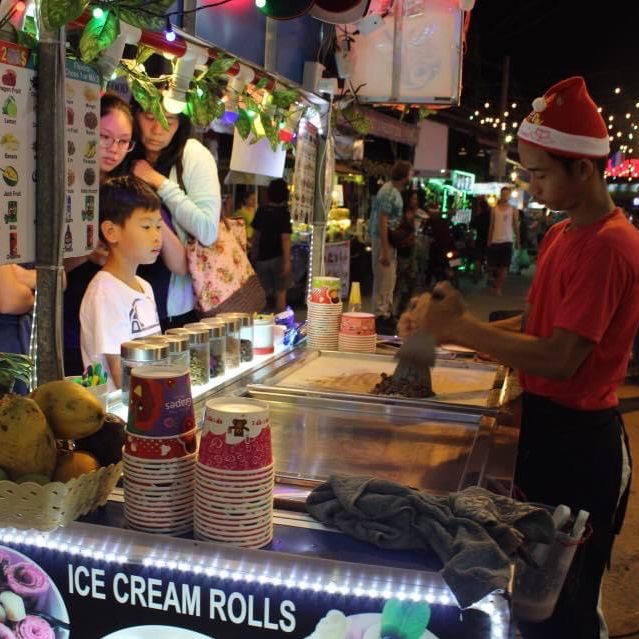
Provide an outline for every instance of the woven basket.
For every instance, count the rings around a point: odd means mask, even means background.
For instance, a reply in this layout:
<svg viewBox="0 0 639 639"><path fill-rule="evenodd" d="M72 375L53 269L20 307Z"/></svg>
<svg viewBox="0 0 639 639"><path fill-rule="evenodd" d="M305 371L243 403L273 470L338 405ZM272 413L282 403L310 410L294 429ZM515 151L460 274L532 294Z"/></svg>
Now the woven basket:
<svg viewBox="0 0 639 639"><path fill-rule="evenodd" d="M0 527L10 527L22 529L35 529L43 531L50 531L65 525L105 504L122 473L122 461L82 475L65 483L51 482L45 485L40 485L30 482L19 484L9 481L0 481Z"/></svg>

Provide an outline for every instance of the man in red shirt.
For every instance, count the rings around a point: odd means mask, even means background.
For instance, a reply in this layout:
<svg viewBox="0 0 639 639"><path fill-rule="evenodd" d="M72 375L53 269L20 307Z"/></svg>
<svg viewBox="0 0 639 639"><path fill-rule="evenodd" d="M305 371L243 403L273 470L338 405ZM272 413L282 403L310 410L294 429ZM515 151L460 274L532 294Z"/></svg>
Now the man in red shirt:
<svg viewBox="0 0 639 639"><path fill-rule="evenodd" d="M551 209L565 211L569 218L551 228L544 239L524 316L488 325L469 315L461 295L445 283L437 286L434 300L421 299L415 310L401 319L400 329L404 334L421 327L434 335L438 342L452 342L485 352L519 371L524 392L516 481L529 500L555 506L562 503L570 506L574 514L580 509L589 511L592 535L580 546L552 618L539 624L519 623L520 632L527 639L598 639L609 636L598 608L601 581L614 538L623 520L630 470L623 423L616 409L616 390L622 382L639 322L639 235L612 202L603 175L609 144L607 127L587 91L583 78L573 77L559 83L533 102L533 111L524 121L518 131L520 160L531 176L530 190L535 199Z"/></svg>

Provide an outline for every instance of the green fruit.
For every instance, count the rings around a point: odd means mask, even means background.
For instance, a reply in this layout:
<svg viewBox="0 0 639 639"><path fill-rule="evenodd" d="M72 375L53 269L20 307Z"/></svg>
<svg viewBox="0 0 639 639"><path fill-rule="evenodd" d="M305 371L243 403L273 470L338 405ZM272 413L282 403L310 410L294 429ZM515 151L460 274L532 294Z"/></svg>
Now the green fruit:
<svg viewBox="0 0 639 639"><path fill-rule="evenodd" d="M9 96L4 102L2 110L3 114L9 117L13 118L17 117L17 105L14 96Z"/></svg>
<svg viewBox="0 0 639 639"><path fill-rule="evenodd" d="M45 485L51 481L48 477L43 475L37 474L29 474L23 476L16 479L16 483L20 484L29 482L38 484Z"/></svg>

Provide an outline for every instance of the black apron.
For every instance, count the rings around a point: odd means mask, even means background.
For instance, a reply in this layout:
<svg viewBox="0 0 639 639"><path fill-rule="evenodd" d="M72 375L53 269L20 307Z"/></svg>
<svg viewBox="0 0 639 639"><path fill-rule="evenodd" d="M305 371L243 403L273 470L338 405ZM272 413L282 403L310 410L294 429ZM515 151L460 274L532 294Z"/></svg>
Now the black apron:
<svg viewBox="0 0 639 639"><path fill-rule="evenodd" d="M522 420L515 481L527 500L553 506L566 503L575 515L579 509L590 511L591 535L577 550L553 616L547 621L535 624L521 623L518 628L525 639L599 639L599 619L596 611L602 576L609 559L615 535L619 532L624 518L630 483L620 500L622 465L622 439L626 440L626 450L630 455L621 415L614 409L583 411L567 408L542 397L525 393L523 397Z"/></svg>

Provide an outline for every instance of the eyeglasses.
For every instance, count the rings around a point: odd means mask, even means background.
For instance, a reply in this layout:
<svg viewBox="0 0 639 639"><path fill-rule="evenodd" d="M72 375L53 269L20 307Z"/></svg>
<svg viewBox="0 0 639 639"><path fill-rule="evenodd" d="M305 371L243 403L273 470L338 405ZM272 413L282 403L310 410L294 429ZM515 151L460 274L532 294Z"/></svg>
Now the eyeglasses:
<svg viewBox="0 0 639 639"><path fill-rule="evenodd" d="M99 145L101 149L107 150L112 148L115 143L117 146L118 150L123 151L127 153L131 151L135 146L135 141L127 138L117 139L109 135L100 133Z"/></svg>

